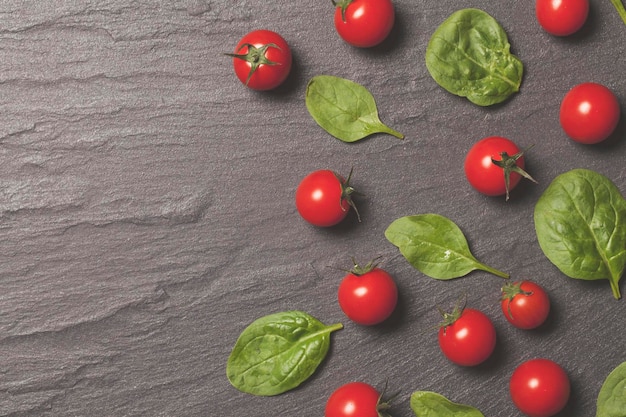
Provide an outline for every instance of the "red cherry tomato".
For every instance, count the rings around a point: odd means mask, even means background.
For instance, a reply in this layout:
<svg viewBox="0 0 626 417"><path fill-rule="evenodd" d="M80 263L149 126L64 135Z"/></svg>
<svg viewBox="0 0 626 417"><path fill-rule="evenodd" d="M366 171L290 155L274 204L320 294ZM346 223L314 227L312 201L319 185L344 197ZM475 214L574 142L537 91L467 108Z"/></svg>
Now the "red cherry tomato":
<svg viewBox="0 0 626 417"><path fill-rule="evenodd" d="M389 273L378 267L373 262L363 267L355 266L343 279L338 290L338 301L341 308L348 318L359 324L366 325L373 325L381 323L391 315L397 305L397 286Z"/></svg>
<svg viewBox="0 0 626 417"><path fill-rule="evenodd" d="M335 1L336 8L334 18L335 27L338 33L344 41L353 46L366 48L375 46L381 43L389 34L394 24L395 18L395 14L394 7L391 0L342 0L340 1Z"/></svg>
<svg viewBox="0 0 626 417"><path fill-rule="evenodd" d="M561 366L551 360L539 358L527 361L518 366L512 374L509 385L510 395L517 408L529 417L550 417L560 412L567 404L570 394L570 384L568 376Z"/></svg>
<svg viewBox="0 0 626 417"><path fill-rule="evenodd" d="M362 382L351 382L340 387L332 393L327 402L325 409L325 417L380 417L383 411L389 408L388 404L381 402L381 396L377 390L370 385Z"/></svg>
<svg viewBox="0 0 626 417"><path fill-rule="evenodd" d="M536 0L535 10L537 19L539 23L546 32L556 36L565 36L570 35L578 31L586 22L589 10L589 4L588 0Z"/></svg>
<svg viewBox="0 0 626 417"><path fill-rule="evenodd" d="M480 364L490 357L495 347L496 341L496 334L495 329L491 321L485 314L478 310L469 308L460 310L456 308L454 313L444 315L444 322L439 330L438 337L439 345L444 355L452 362L462 366L474 366Z"/></svg>
<svg viewBox="0 0 626 417"><path fill-rule="evenodd" d="M575 86L565 95L560 108L560 124L567 135L575 141L585 144L594 144L607 139L616 128L620 118L620 106L616 97L610 89L598 83L587 82Z"/></svg>
<svg viewBox="0 0 626 417"><path fill-rule="evenodd" d="M550 309L550 303L548 295L540 285L530 281L523 281L505 285L502 289L502 293L501 308L504 315L509 322L516 327L522 329L533 329L544 323L548 316Z"/></svg>
<svg viewBox="0 0 626 417"><path fill-rule="evenodd" d="M308 222L316 226L325 227L336 225L344 219L349 211L350 207L356 208L350 196L356 191L349 185L351 175L346 179L330 170L319 170L308 174L300 183L295 194L296 207L300 215Z"/></svg>
<svg viewBox="0 0 626 417"><path fill-rule="evenodd" d="M498 136L492 136L483 139L474 144L467 154L464 163L464 168L466 177L471 186L481 193L490 196L506 195L508 200L509 191L516 187L522 176L536 182L529 174L524 171L525 163L523 154L514 142L506 138Z"/></svg>
<svg viewBox="0 0 626 417"><path fill-rule="evenodd" d="M278 33L268 30L255 30L245 35L237 45L233 54L227 54L233 57L233 63L235 72L240 81L250 88L256 90L271 90L282 84L290 73L292 62L292 56L290 48L287 43Z"/></svg>

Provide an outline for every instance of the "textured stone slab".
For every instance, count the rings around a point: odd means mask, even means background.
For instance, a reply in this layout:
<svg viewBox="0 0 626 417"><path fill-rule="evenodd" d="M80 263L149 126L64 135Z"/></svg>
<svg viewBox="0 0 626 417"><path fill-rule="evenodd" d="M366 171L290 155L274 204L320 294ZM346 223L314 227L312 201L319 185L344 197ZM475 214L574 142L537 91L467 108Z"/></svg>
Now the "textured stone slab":
<svg viewBox="0 0 626 417"><path fill-rule="evenodd" d="M204 0L148 1L4 1L0 6L0 282L0 416L321 416L329 394L341 383L360 380L399 391L394 417L411 417L408 398L414 390L432 390L481 409L486 416L519 416L508 396L508 377L519 362L539 355L558 360L569 373L574 390L564 417L593 416L598 389L607 373L624 360L626 301L614 301L608 284L573 281L560 274L539 251L531 219L534 203L554 176L575 167L594 169L610 177L626 194L624 120L608 143L588 148L569 141L558 127L558 107L563 94L576 83L595 80L610 87L624 104L626 89L623 58L626 28L609 2L593 2L588 26L571 38L553 38L540 30L531 5L523 2L484 1L467 4L490 12L502 25L527 69L520 93L501 106L481 109L440 89L427 74L423 57L430 34L449 14L463 6L456 2L396 1L397 23L389 40L373 50L357 50L342 42L334 31L331 2L285 2ZM384 238L385 227L398 216L429 212L447 215L461 227L477 257L519 279L531 278L546 286L553 300L551 321L539 331L525 332L511 328L497 310L501 279L478 272L451 282L434 281L414 270ZM346 328L334 335L330 355L315 375L298 389L275 398L258 398L236 391L225 378L225 362L240 331L258 316L289 309L301 309L328 323L342 321ZM316 74L340 75L365 85L376 98L382 120L406 135L403 141L381 134L349 146L325 134L308 115L303 99L307 81ZM352 256L365 261L378 256L397 280L401 299L393 318L383 326L365 329L346 320L336 302L336 288ZM466 184L461 167L470 144L487 135L505 135L522 146L536 145L527 155L527 167L540 184L524 183L513 192L510 201L478 195ZM482 366L466 370L448 363L438 350L433 326L440 322L436 306L449 307L465 292L469 303L491 315L499 335L495 356ZM328 168L346 174L353 166L355 186L365 195L357 200L363 221L359 224L353 216L337 228L322 231L306 225L296 213L292 197L300 178L315 169ZM230 59L224 56L246 32L260 27L279 31L292 46L295 62L289 81L275 92L257 93L245 89L234 76Z"/></svg>

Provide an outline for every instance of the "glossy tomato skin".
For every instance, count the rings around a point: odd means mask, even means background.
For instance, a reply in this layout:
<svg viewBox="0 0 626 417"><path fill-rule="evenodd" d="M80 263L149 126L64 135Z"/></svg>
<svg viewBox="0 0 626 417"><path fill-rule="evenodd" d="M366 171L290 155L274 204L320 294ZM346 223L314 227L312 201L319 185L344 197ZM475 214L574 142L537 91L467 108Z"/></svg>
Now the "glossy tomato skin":
<svg viewBox="0 0 626 417"><path fill-rule="evenodd" d="M490 196L497 196L506 194L506 186L503 168L498 166L492 162L492 158L496 160L502 160L501 153L505 152L510 156L517 154L520 150L514 142L506 138L499 136L491 136L482 139L473 145L465 157L464 168L466 177L471 186L480 193ZM521 178L519 174L515 172L511 172L509 182L509 191L517 186ZM525 164L524 158L522 155L516 162L517 166L524 170Z"/></svg>
<svg viewBox="0 0 626 417"><path fill-rule="evenodd" d="M332 393L327 402L325 409L325 417L379 417L378 410L379 399L380 395L377 390L370 385L362 382L351 382L340 387Z"/></svg>
<svg viewBox="0 0 626 417"><path fill-rule="evenodd" d="M266 30L255 30L245 35L238 43L233 54L233 64L236 75L243 84L252 89L262 91L274 89L284 82L290 73L292 62L292 54L289 46L283 37L274 31ZM261 63L253 69L255 62L263 62L264 59L269 63ZM250 48L251 44L255 49Z"/></svg>
<svg viewBox="0 0 626 417"><path fill-rule="evenodd" d="M301 217L311 224L320 227L329 227L337 224L345 218L350 208L350 204L349 199L345 197L344 188L346 181L343 177L330 170L317 170L304 177L297 188L295 197L296 203L296 207Z"/></svg>
<svg viewBox="0 0 626 417"><path fill-rule="evenodd" d="M374 268L362 274L358 274L351 272L346 275L340 284L338 291L338 299L340 307L347 317L358 324L367 325L373 325L381 323L389 317L396 307L398 294L396 285L394 280L389 273L379 267Z"/></svg>
<svg viewBox="0 0 626 417"><path fill-rule="evenodd" d="M535 8L537 21L545 31L556 36L567 36L579 31L587 20L589 9L589 0L561 0L557 1L551 0L536 0Z"/></svg>
<svg viewBox="0 0 626 417"><path fill-rule="evenodd" d="M560 412L567 404L570 394L570 382L567 374L559 364L547 359L539 358L524 362L517 367L510 378L509 387L511 397L517 408L529 417L550 417Z"/></svg>
<svg viewBox="0 0 626 417"><path fill-rule="evenodd" d="M516 282L503 288L503 294L501 302L501 309L506 319L514 326L521 329L533 329L538 327L545 322L549 314L550 308L550 302L548 294L541 286L534 282L525 280L526 281Z"/></svg>
<svg viewBox="0 0 626 417"><path fill-rule="evenodd" d="M388 36L392 29L395 21L395 14L394 7L391 0L353 0L347 6L342 17L342 11L341 2L337 2L338 6L335 11L334 20L335 27L341 38L349 44L356 47L366 48L375 46L381 43Z"/></svg>
<svg viewBox="0 0 626 417"><path fill-rule="evenodd" d="M565 95L560 108L560 124L567 135L576 142L587 144L593 144L598 143L608 138L617 126L620 118L620 106L616 97L610 89L599 83L586 82L576 85Z"/></svg>
<svg viewBox="0 0 626 417"><path fill-rule="evenodd" d="M463 366L475 366L487 360L495 349L496 341L496 334L495 329L491 321L485 314L478 310L469 308L465 308L458 319L451 324L439 328L438 339L440 347L444 355L451 361L456 364Z"/></svg>

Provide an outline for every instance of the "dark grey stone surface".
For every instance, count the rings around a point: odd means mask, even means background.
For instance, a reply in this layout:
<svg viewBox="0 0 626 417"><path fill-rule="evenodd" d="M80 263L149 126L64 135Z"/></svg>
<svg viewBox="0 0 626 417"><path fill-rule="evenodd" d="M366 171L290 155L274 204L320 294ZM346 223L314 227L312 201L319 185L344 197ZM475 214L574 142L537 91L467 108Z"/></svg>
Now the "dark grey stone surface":
<svg viewBox="0 0 626 417"><path fill-rule="evenodd" d="M578 145L566 138L558 125L558 106L567 89L582 81L595 81L608 85L625 104L625 27L609 1L592 1L590 19L579 35L555 38L540 30L529 2L396 0L397 23L390 38L380 47L364 51L347 46L334 32L331 1L280 2L207 0L141 1L4 1L0 5L0 259L0 416L322 416L326 397L341 384L355 379L402 390L395 403L395 417L411 417L408 398L414 390L432 390L481 409L486 416L520 416L508 398L508 379L516 364L536 356L550 357L562 364L571 377L573 396L562 417L592 417L599 388L608 372L624 360L626 301L613 299L607 282L589 283L565 278L543 255L536 241L532 218L534 203L555 176L572 168L589 168L607 175L626 193L625 117L610 141L594 147ZM526 70L520 93L499 107L481 108L441 90L427 74L423 57L430 34L451 12L463 7L480 7L501 22ZM477 258L520 279L531 278L547 287L554 307L548 324L535 332L512 329L498 311L500 279L478 271L454 282L435 281L414 270L384 238L384 230L396 217L428 212L446 215L462 227ZM226 360L241 330L259 316L288 309L304 310L327 323L342 321L346 327L334 335L330 354L312 378L297 389L277 397L259 398L238 392L225 377ZM303 101L307 81L316 74L340 75L365 85L376 98L382 120L407 135L405 140L378 135L350 145L328 136L309 116ZM384 325L367 329L347 321L336 302L336 288L352 256L365 261L378 256L397 280L401 298L395 315ZM540 184L525 182L512 193L510 202L477 194L467 185L462 169L463 156L475 141L489 135L504 135L524 147L536 144L527 156L527 167ZM499 334L496 353L485 365L459 369L442 357L436 342L437 306L448 307L464 292L470 304L491 316ZM337 228L318 230L301 221L292 200L298 181L311 170L327 168L346 174L353 166L355 186L366 195L358 200L363 222L351 216ZM224 57L246 32L263 27L280 32L292 46L295 62L289 81L275 92L255 93L242 86L233 74L231 59Z"/></svg>

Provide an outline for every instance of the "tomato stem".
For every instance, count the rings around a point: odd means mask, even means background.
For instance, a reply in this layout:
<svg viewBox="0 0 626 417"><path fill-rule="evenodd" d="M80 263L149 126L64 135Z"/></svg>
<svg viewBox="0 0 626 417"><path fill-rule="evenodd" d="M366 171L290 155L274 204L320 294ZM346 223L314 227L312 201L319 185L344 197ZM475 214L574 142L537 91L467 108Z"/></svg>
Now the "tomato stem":
<svg viewBox="0 0 626 417"><path fill-rule="evenodd" d="M456 302L453 309L451 313L444 311L441 307L437 307L443 319L438 327L443 328L445 333L447 327L455 323L461 316L466 306L467 302L467 297L464 293Z"/></svg>
<svg viewBox="0 0 626 417"><path fill-rule="evenodd" d="M370 272L377 267L382 256L378 256L370 261L364 266L359 265L354 258L352 258L353 266L349 272L357 276L361 276L366 274Z"/></svg>
<svg viewBox="0 0 626 417"><path fill-rule="evenodd" d="M384 387L380 395L377 402L376 410L379 417L392 417L386 412L392 408L391 403L397 396L400 393L397 393L390 397L386 399L386 394L388 386L388 380L386 380Z"/></svg>
<svg viewBox="0 0 626 417"><path fill-rule="evenodd" d="M507 152L500 152L501 160L497 160L492 157L492 163L503 169L505 183L506 197L506 201L510 200L509 199L509 190L510 176L511 172L515 172L525 178L530 180L535 183L538 183L533 177L517 165L517 161L523 156L525 152L535 145L531 145L531 146L511 156L509 156Z"/></svg>
<svg viewBox="0 0 626 417"><path fill-rule="evenodd" d="M256 70L262 65L281 65L280 63L269 60L266 56L266 53L269 48L275 48L280 50L279 46L273 43L269 43L257 48L253 45L249 43L243 43L237 51L238 52L247 47L247 53L236 53L232 54L228 53L226 55L237 59L241 59L250 63L250 69L245 84L248 85L249 81Z"/></svg>
<svg viewBox="0 0 626 417"><path fill-rule="evenodd" d="M531 291L526 291L521 288L521 282L517 282L511 283L505 285L501 288L502 296L502 300L512 300L515 296L520 295L524 295L529 296L534 293Z"/></svg>
<svg viewBox="0 0 626 417"><path fill-rule="evenodd" d="M336 7L340 7L341 9L342 22L346 22L345 14L346 10L348 7L354 0L342 0L338 1L334 0L331 0L333 4Z"/></svg>
<svg viewBox="0 0 626 417"><path fill-rule="evenodd" d="M511 283L504 285L501 289L502 295L501 300L508 300L507 306L508 314L509 318L514 319L511 308L511 301L518 295L530 296L534 293L531 291L526 291L521 288L522 281L519 282Z"/></svg>
<svg viewBox="0 0 626 417"><path fill-rule="evenodd" d="M347 179L345 181L341 181L341 179L338 175L337 177L341 184L342 189L341 196L341 202L345 200L349 205L349 206L353 208L357 216L358 221L361 222L360 214L355 204L352 199L352 194L359 195L360 193L355 190L350 184L354 168L352 167L349 174Z"/></svg>

